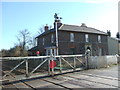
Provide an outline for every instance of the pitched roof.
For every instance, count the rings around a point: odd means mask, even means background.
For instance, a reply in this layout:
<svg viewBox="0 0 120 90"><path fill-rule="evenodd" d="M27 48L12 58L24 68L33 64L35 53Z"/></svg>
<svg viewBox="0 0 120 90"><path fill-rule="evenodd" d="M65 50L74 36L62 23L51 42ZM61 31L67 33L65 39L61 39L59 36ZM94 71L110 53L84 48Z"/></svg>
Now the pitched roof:
<svg viewBox="0 0 120 90"><path fill-rule="evenodd" d="M97 29L85 26L69 25L67 24L63 24L57 29L59 30L68 31L79 32L90 33L99 34L108 35L108 34L102 31L98 30ZM37 39L37 37L45 35L51 32L54 32L55 30L56 29L51 29L47 31L36 37Z"/></svg>
<svg viewBox="0 0 120 90"><path fill-rule="evenodd" d="M78 26L74 25L62 24L60 28L59 29L59 30L72 31L79 32L90 33L103 34L107 35L108 34L104 32L96 29L95 28L87 27Z"/></svg>
<svg viewBox="0 0 120 90"><path fill-rule="evenodd" d="M33 47L27 51L37 51L38 49L38 47L36 46L34 47Z"/></svg>
<svg viewBox="0 0 120 90"><path fill-rule="evenodd" d="M51 32L54 32L55 30L56 29L51 29L49 30L45 32L44 32L36 37L37 38L41 36L45 35Z"/></svg>

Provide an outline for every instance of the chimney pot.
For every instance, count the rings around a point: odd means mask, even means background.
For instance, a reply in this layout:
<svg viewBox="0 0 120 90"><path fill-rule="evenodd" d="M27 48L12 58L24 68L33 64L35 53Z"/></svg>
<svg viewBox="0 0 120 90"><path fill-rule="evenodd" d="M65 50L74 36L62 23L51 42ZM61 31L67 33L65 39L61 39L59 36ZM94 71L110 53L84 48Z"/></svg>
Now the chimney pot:
<svg viewBox="0 0 120 90"><path fill-rule="evenodd" d="M46 25L44 28L45 32L48 31L49 28L47 24Z"/></svg>

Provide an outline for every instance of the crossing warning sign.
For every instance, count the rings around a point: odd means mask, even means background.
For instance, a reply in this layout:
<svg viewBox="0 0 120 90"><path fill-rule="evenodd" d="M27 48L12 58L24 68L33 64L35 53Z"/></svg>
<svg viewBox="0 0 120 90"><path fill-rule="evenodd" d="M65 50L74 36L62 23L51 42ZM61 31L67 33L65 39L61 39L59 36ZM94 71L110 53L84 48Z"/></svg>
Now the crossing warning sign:
<svg viewBox="0 0 120 90"><path fill-rule="evenodd" d="M50 67L51 69L55 67L56 66L56 62L53 60L51 61L50 62Z"/></svg>

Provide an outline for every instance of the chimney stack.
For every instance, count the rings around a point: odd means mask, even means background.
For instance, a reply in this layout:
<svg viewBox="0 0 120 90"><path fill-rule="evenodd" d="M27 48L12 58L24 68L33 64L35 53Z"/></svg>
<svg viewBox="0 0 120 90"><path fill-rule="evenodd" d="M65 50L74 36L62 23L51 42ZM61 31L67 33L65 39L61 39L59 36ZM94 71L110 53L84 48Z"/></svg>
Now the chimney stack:
<svg viewBox="0 0 120 90"><path fill-rule="evenodd" d="M85 23L82 23L81 27L87 27Z"/></svg>
<svg viewBox="0 0 120 90"><path fill-rule="evenodd" d="M107 30L107 33L109 37L111 37L111 33L110 30Z"/></svg>
<svg viewBox="0 0 120 90"><path fill-rule="evenodd" d="M44 28L45 32L49 30L49 28L47 24L46 25Z"/></svg>

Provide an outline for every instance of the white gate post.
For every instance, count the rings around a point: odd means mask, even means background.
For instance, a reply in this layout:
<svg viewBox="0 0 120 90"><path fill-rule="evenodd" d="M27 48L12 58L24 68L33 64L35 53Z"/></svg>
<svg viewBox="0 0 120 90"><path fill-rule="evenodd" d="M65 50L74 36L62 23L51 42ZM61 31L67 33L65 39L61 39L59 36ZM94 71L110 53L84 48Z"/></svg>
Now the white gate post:
<svg viewBox="0 0 120 90"><path fill-rule="evenodd" d="M50 59L48 59L48 75L50 75Z"/></svg>
<svg viewBox="0 0 120 90"><path fill-rule="evenodd" d="M74 70L76 70L76 61L75 57L73 57L74 59Z"/></svg>
<svg viewBox="0 0 120 90"><path fill-rule="evenodd" d="M26 59L26 76L27 78L29 73L28 68L28 59Z"/></svg>
<svg viewBox="0 0 120 90"><path fill-rule="evenodd" d="M60 73L62 73L62 64L61 57L59 58L60 66Z"/></svg>

